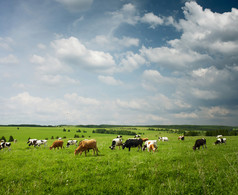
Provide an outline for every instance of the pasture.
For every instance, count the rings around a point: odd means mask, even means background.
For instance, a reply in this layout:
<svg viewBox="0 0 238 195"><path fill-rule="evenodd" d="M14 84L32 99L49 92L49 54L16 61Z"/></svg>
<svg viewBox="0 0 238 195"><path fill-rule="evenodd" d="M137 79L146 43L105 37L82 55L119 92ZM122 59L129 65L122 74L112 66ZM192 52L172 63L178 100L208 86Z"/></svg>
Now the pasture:
<svg viewBox="0 0 238 195"><path fill-rule="evenodd" d="M238 136L226 136L227 140L227 145L213 145L216 139L215 137L205 137L207 141L207 149L202 149L193 151L192 147L194 144L195 140L205 136L185 137L184 141L178 140L178 134L158 131L151 131L144 127L139 127L135 130L128 129L137 133L143 133L142 137L146 137L150 139L158 139L158 136L168 136L169 142L158 142L158 149L155 153L144 151L137 151L137 148L133 148L128 153L128 148L111 150L109 147L113 139L117 135L107 134L101 134L91 133L96 128L80 128L81 134L76 132L79 128L74 126L66 127L21 127L8 127L0 126L0 137L4 136L8 140L11 134L18 142L12 144L10 152L6 149L0 151L0 187L2 194L99 194L146 194L150 195L157 194L237 194L238 186ZM75 146L66 147L66 143L69 138L80 140L93 138L97 140L97 145L100 152L98 156L94 156L91 151L85 155L74 156ZM29 147L26 142L29 138L43 139L48 138L47 147ZM49 147L57 137L67 137L63 139L65 148L57 150L49 150ZM134 136L123 135L123 141ZM84 138L74 138L75 133L81 136L84 135ZM63 133L63 128L67 131ZM54 135L54 139L50 138Z"/></svg>

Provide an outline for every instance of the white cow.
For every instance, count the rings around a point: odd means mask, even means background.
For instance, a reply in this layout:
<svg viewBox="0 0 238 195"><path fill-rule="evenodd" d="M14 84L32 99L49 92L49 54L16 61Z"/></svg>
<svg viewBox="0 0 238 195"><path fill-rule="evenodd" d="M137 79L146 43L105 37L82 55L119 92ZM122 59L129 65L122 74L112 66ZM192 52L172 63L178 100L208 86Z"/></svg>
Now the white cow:
<svg viewBox="0 0 238 195"><path fill-rule="evenodd" d="M111 150L115 149L116 146L119 146L119 150L121 145L122 146L123 145L122 140L121 138L116 138L112 140L112 144L109 148L113 149Z"/></svg>
<svg viewBox="0 0 238 195"><path fill-rule="evenodd" d="M66 147L70 147L68 146L73 145L77 146L77 144L78 140L68 140L67 143Z"/></svg>
<svg viewBox="0 0 238 195"><path fill-rule="evenodd" d="M169 141L168 138L169 137L159 137L159 141Z"/></svg>
<svg viewBox="0 0 238 195"><path fill-rule="evenodd" d="M220 135L217 135L217 138L222 138L224 136Z"/></svg>
<svg viewBox="0 0 238 195"><path fill-rule="evenodd" d="M157 140L147 140L144 145L143 147L143 151L147 148L148 151L150 152L152 149L154 153L158 147L157 144Z"/></svg>

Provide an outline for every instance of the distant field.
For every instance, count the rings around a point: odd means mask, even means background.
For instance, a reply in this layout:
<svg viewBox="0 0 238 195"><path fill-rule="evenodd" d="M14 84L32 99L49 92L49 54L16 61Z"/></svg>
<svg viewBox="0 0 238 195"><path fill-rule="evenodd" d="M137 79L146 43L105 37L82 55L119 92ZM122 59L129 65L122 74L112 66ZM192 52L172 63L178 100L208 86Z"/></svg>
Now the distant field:
<svg viewBox="0 0 238 195"><path fill-rule="evenodd" d="M158 142L158 148L157 152L153 153L138 151L133 147L129 153L127 147L124 151L117 148L113 151L109 149L112 140L117 135L105 134L96 134L91 132L97 128L65 127L21 127L8 127L0 126L0 139L3 135L8 140L10 135L17 139L17 143L12 143L11 151L5 150L0 150L0 188L2 194L79 194L153 194L231 194L237 194L238 184L238 136L226 136L227 140L227 145L213 145L216 137L205 137L207 140L207 149L201 149L197 151L192 150L195 140L202 136L189 137L185 137L185 141L178 141L178 134L161 131L150 131L145 127L139 127L135 130L129 128L123 128L137 133L140 132L142 136L151 139L158 139L158 136L167 136L170 142ZM94 156L91 151L86 156L74 156L75 146L58 150L49 150L49 147L57 137L66 137L65 142L70 138L74 138L75 133L80 136L84 135L84 138L75 138L80 141L87 138L93 138L97 140L97 144L100 152L98 156ZM28 137L42 139L48 138L48 143L46 148L42 147L30 147L26 144ZM124 141L131 136L123 135ZM75 131L81 129L81 134ZM63 133L63 128L67 131ZM53 135L54 139L50 139Z"/></svg>

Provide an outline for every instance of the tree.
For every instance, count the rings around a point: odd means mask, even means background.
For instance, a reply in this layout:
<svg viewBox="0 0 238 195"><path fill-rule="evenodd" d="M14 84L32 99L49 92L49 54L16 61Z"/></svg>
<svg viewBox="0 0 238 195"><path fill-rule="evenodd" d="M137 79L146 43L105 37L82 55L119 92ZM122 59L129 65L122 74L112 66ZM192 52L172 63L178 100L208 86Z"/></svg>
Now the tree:
<svg viewBox="0 0 238 195"><path fill-rule="evenodd" d="M2 141L3 139L5 143L6 141L6 139L3 135L1 139Z"/></svg>
<svg viewBox="0 0 238 195"><path fill-rule="evenodd" d="M13 136L10 136L9 138L9 142L13 142L14 140Z"/></svg>

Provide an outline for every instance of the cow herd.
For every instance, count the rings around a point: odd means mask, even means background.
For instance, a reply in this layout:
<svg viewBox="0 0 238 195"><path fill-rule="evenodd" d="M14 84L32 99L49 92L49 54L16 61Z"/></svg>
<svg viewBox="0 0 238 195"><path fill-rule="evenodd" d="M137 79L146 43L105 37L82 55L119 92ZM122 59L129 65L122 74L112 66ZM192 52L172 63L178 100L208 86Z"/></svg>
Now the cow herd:
<svg viewBox="0 0 238 195"><path fill-rule="evenodd" d="M145 151L147 149L148 152L152 152L151 151L155 152L157 150L158 146L157 140L150 140L147 138L141 138L140 135L137 135L133 138L131 138L127 139L123 144L123 141L122 136L118 135L115 139L112 140L112 144L108 147L112 150L116 149L116 146L121 147L122 147L122 149L128 148L129 151L133 148L137 147L139 152L139 150ZM90 151L88 150L93 150L93 154L98 154L99 151L97 147L97 141L94 139L89 140L87 139L83 140L78 143L78 140L71 140L70 138L67 142L66 148L67 147L71 146L69 145L74 145L77 147L74 152L75 155L78 155L80 152L80 156L84 151L86 157L86 153ZM43 140L31 139L29 138L27 142L28 146L35 146L33 147L44 145L45 148L47 144L47 140ZM197 139L193 147L193 150L200 149L201 146L207 148L206 144L206 140L207 139L203 138L201 139ZM57 148L57 149L61 148L62 150L64 142L59 137L59 140L54 141L52 145L51 145L49 149ZM214 143L214 145L221 144L226 144L226 139L221 135L217 135L217 139ZM2 139L0 145L0 150L6 148L10 149L11 144L10 142L6 142ZM168 137L158 137L158 141L169 141ZM184 141L184 136L179 136L178 139Z"/></svg>

